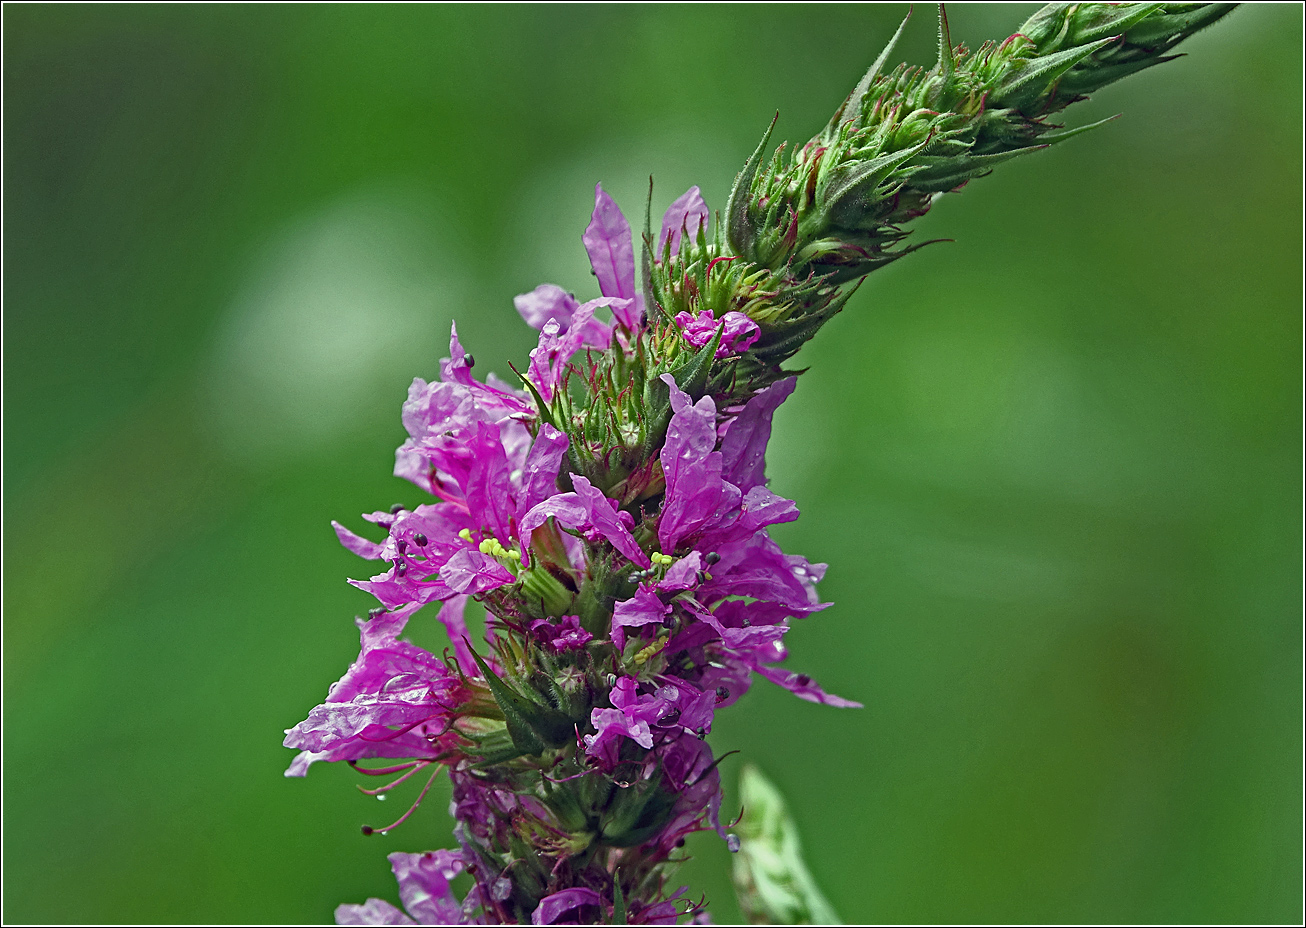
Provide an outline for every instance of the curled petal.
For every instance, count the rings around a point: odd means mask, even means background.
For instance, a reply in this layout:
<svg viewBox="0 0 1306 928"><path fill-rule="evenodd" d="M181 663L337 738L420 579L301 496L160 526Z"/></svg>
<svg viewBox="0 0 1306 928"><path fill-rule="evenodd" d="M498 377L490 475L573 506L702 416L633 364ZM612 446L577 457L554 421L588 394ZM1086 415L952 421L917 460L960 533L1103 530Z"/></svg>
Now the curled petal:
<svg viewBox="0 0 1306 928"><path fill-rule="evenodd" d="M632 561L642 567L647 567L651 563L631 533L632 518L628 514L618 510L615 502L606 496L582 476L573 475L573 485L578 497L586 508L591 526L613 544L615 548Z"/></svg>
<svg viewBox="0 0 1306 928"><path fill-rule="evenodd" d="M600 906L600 897L596 891L583 887L574 887L557 892L543 898L531 916L533 925L552 925L564 914L578 907L587 905Z"/></svg>
<svg viewBox="0 0 1306 928"><path fill-rule="evenodd" d="M625 644L625 628L642 626L661 622L671 612L671 607L663 603L653 591L641 586L633 598L615 604L611 625L611 634L613 642L621 649Z"/></svg>
<svg viewBox="0 0 1306 928"><path fill-rule="evenodd" d="M756 671L764 677L807 701L840 708L862 708L863 704L825 693L809 676L783 670L779 668L760 666Z"/></svg>
<svg viewBox="0 0 1306 928"><path fill-rule="evenodd" d="M579 304L574 296L556 285L546 283L538 286L531 293L518 295L514 299L514 306L525 321L534 329L541 330L549 320L556 320L565 328L570 326L572 316Z"/></svg>
<svg viewBox="0 0 1306 928"><path fill-rule="evenodd" d="M495 559L470 549L464 549L453 556L440 570L440 578L453 592L474 595L484 593L514 582L516 578Z"/></svg>
<svg viewBox="0 0 1306 928"><path fill-rule="evenodd" d="M676 314L674 320L687 342L697 348L701 348L713 339L718 330L722 331L721 339L715 352L716 359L744 353L761 335L760 327L746 315L737 311L728 312L718 319L711 311L704 309L696 316L684 311Z"/></svg>

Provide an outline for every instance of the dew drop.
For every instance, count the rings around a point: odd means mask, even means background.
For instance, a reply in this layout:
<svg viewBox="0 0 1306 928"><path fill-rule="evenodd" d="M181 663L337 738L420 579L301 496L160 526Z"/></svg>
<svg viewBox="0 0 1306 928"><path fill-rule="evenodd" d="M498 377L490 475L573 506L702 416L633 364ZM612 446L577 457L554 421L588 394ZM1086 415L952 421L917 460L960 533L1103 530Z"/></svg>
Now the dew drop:
<svg viewBox="0 0 1306 928"><path fill-rule="evenodd" d="M727 834L727 847L731 853L737 853L740 848L740 841L737 835L733 834Z"/></svg>
<svg viewBox="0 0 1306 928"><path fill-rule="evenodd" d="M385 801L387 797L386 796L385 794L378 794L375 798L379 801Z"/></svg>

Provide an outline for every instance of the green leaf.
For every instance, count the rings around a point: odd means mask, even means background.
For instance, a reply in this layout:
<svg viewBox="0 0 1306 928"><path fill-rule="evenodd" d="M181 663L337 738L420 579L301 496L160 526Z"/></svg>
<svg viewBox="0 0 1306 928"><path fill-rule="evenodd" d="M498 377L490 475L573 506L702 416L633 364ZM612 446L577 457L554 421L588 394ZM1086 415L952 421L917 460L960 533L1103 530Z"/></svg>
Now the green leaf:
<svg viewBox="0 0 1306 928"><path fill-rule="evenodd" d="M738 828L740 846L733 862L733 878L741 909L751 924L841 924L836 913L817 887L802 858L798 834L778 789L753 766L747 764L741 773L740 786L743 815Z"/></svg>

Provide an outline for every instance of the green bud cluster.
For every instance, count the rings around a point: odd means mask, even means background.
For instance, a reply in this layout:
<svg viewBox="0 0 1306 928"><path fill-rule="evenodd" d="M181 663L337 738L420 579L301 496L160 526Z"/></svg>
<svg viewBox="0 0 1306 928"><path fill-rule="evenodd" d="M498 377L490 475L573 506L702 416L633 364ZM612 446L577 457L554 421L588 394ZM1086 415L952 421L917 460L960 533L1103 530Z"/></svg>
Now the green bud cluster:
<svg viewBox="0 0 1306 928"><path fill-rule="evenodd" d="M766 158L774 121L736 179L715 243L701 240L683 249L678 261L664 262L654 288L661 308L670 315L682 308L720 306L745 312L762 327L762 336L748 353L767 365L780 365L843 306L861 277L927 243L905 245L905 223L927 212L936 198L1012 158L1070 137L1094 126L1065 131L1047 118L1111 82L1170 59L1174 45L1227 14L1234 4L1049 4L1005 41L986 43L973 53L951 43L946 16L940 11L938 62L929 69L904 65L883 70L907 20L820 134L786 154L784 143ZM733 294L719 295L722 286L693 277L721 257L733 257L728 273L736 288ZM698 294L685 294L689 282L697 283Z"/></svg>

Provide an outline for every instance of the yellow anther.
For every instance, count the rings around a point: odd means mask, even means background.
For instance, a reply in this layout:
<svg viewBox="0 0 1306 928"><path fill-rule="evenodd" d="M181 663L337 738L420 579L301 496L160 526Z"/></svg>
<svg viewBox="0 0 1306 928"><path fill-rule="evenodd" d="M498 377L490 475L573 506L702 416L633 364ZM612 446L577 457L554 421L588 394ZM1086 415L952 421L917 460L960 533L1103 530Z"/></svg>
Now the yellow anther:
<svg viewBox="0 0 1306 928"><path fill-rule="evenodd" d="M521 561L521 553L518 548L514 547L508 551L507 555L511 560Z"/></svg>
<svg viewBox="0 0 1306 928"><path fill-rule="evenodd" d="M479 551L483 554L490 554L493 549L493 539L483 539L479 545Z"/></svg>
<svg viewBox="0 0 1306 928"><path fill-rule="evenodd" d="M667 636L663 636L653 643L639 651L634 658L635 665L642 665L662 650L667 644L669 640Z"/></svg>
<svg viewBox="0 0 1306 928"><path fill-rule="evenodd" d="M472 539L470 529L464 528L458 533L458 537L470 543Z"/></svg>

